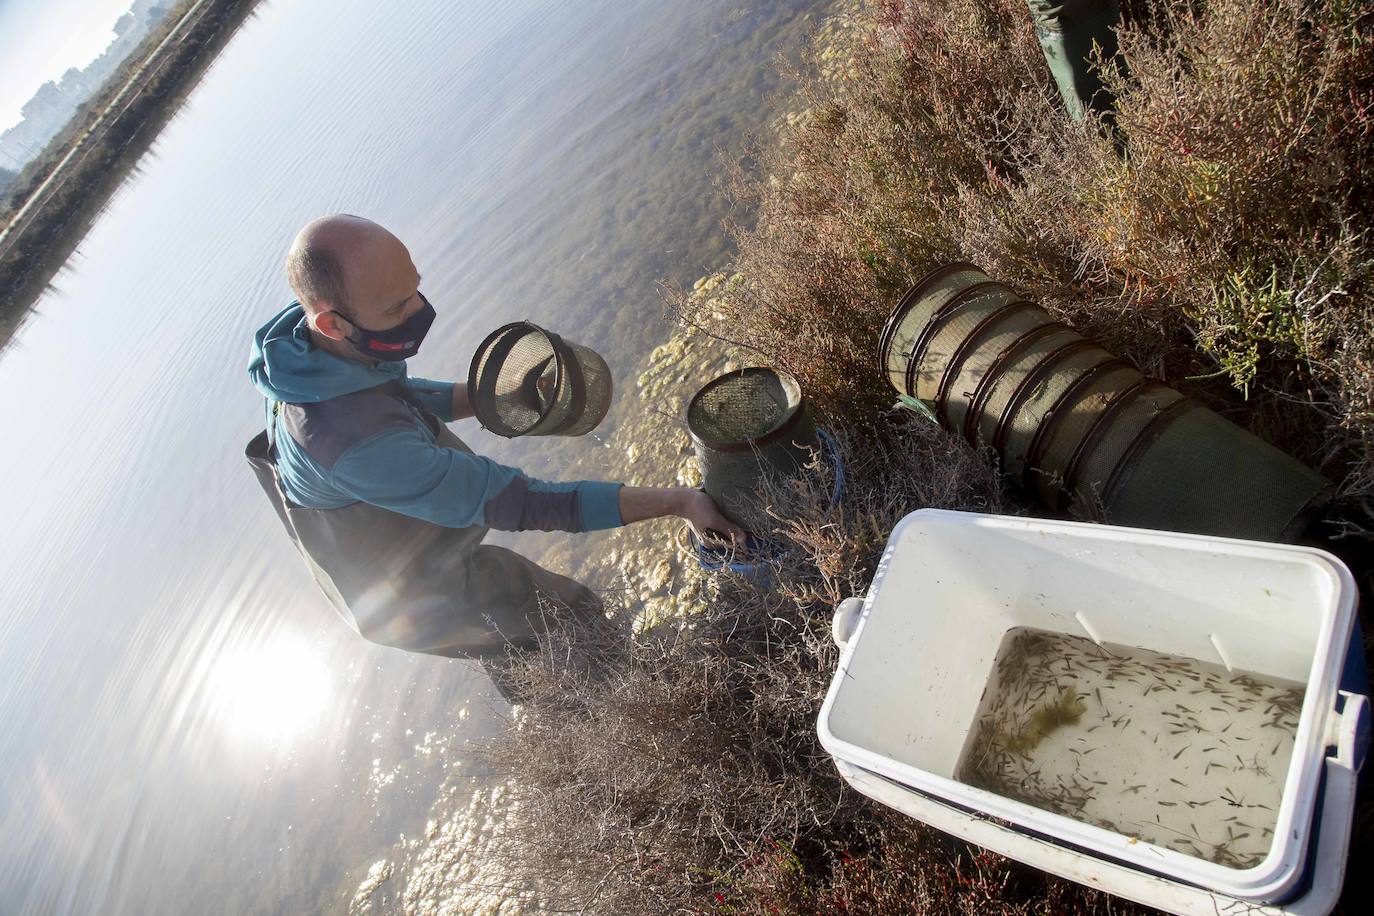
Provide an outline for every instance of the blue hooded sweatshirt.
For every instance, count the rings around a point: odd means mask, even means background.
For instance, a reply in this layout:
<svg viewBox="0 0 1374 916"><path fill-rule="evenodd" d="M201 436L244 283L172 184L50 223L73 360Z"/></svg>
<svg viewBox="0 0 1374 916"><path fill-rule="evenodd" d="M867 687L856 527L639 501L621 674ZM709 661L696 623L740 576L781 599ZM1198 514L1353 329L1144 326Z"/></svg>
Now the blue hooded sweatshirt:
<svg viewBox="0 0 1374 916"><path fill-rule="evenodd" d="M589 481L554 483L531 479L518 470L479 456L438 445L433 432L417 413L412 427L390 426L352 445L327 468L316 461L280 426L276 441L278 474L288 497L302 507L328 509L364 502L455 529L477 525L514 530L532 527L590 531L621 526L619 484ZM341 357L313 345L304 309L295 301L256 332L248 372L253 383L266 399L268 425L273 423L273 402L300 404L316 403L398 381L414 401L446 423L451 421L454 383L408 377L404 361L366 363Z"/></svg>

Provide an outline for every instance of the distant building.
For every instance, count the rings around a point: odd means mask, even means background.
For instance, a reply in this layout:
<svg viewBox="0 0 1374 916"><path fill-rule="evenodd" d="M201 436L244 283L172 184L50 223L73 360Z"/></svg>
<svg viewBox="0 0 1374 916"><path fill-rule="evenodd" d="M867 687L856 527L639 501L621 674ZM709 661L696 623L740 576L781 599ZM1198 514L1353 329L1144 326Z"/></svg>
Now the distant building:
<svg viewBox="0 0 1374 916"><path fill-rule="evenodd" d="M23 120L0 134L0 169L16 172L39 155L75 114L79 106L91 98L114 74L120 66L170 10L170 0L134 0L131 9L114 24L116 37L101 55L85 67L68 69L58 81L45 83L22 108Z"/></svg>

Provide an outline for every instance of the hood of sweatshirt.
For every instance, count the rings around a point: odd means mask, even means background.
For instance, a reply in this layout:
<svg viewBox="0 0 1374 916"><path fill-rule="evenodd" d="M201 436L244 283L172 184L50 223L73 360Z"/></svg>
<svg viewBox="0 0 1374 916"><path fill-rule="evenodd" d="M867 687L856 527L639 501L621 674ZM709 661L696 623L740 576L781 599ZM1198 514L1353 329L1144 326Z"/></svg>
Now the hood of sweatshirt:
<svg viewBox="0 0 1374 916"><path fill-rule="evenodd" d="M406 378L405 361L367 363L338 356L316 346L312 341L304 309L298 302L294 302L255 332L248 372L255 387L267 398L288 403L313 403L381 385L389 381Z"/></svg>

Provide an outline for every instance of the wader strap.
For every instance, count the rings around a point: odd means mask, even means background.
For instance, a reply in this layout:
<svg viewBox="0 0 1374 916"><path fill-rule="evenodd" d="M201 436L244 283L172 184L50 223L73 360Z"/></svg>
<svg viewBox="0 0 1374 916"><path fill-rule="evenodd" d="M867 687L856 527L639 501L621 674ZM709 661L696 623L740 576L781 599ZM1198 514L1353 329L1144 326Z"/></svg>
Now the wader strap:
<svg viewBox="0 0 1374 916"><path fill-rule="evenodd" d="M397 382L387 384L396 386L388 391L402 400L414 410L436 438L436 443L440 436L440 432L443 427L442 421L421 404L418 399L409 389Z"/></svg>
<svg viewBox="0 0 1374 916"><path fill-rule="evenodd" d="M271 414L266 429L268 448L267 456L274 464L277 458L276 447L276 425L281 406L281 401L272 400Z"/></svg>

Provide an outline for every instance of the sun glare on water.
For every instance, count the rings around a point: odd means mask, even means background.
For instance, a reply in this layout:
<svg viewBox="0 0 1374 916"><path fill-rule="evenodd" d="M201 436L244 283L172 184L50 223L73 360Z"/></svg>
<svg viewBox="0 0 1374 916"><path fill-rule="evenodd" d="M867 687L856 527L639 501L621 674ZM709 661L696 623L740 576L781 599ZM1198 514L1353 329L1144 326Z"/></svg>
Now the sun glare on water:
<svg viewBox="0 0 1374 916"><path fill-rule="evenodd" d="M310 729L325 708L333 685L331 676L319 652L301 640L279 640L263 646L235 650L218 659L210 678L210 690L216 715L231 740L276 743L290 739Z"/></svg>

